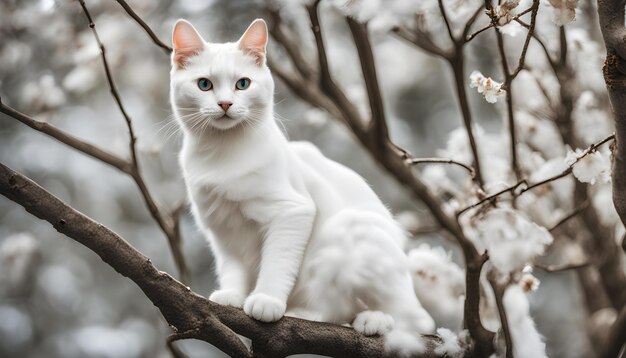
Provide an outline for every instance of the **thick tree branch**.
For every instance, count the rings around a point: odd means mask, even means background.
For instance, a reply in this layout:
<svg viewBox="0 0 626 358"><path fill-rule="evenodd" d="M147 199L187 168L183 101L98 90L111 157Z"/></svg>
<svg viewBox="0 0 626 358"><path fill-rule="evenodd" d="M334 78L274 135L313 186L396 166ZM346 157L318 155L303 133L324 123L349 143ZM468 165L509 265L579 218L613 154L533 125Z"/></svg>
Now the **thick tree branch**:
<svg viewBox="0 0 626 358"><path fill-rule="evenodd" d="M132 280L158 309L169 324L177 331L170 340L193 338L210 343L232 357L252 357L250 353L233 332L252 339L254 351L270 357L281 357L293 354L309 353L339 357L395 357L385 351L383 339L379 337L366 337L347 327L286 317L275 323L269 324L258 322L246 316L240 309L216 304L194 293L187 287L153 266L149 258L140 253L123 239L109 229L72 208L24 176L0 164L0 194L21 205L31 214L51 223L56 230L82 244L100 256L102 260L122 275ZM433 336L422 336L428 350L418 357L436 357L434 350L442 343L440 338ZM468 350L464 356L469 357L474 355L474 351Z"/></svg>
<svg viewBox="0 0 626 358"><path fill-rule="evenodd" d="M604 67L604 76L613 112L616 131L616 141L613 153L613 199L622 223L626 223L626 44L625 40L626 32L624 25L625 4L623 0L598 0L598 12L602 34L607 51L607 55Z"/></svg>

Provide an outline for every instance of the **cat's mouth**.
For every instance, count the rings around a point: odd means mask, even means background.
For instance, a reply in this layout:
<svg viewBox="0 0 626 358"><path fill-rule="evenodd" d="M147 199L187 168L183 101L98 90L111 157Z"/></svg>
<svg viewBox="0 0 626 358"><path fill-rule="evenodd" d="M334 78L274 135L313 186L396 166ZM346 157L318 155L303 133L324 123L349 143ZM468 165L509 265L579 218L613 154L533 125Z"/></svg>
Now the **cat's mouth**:
<svg viewBox="0 0 626 358"><path fill-rule="evenodd" d="M223 115L214 119L216 121L228 121L233 120L233 118L226 114Z"/></svg>

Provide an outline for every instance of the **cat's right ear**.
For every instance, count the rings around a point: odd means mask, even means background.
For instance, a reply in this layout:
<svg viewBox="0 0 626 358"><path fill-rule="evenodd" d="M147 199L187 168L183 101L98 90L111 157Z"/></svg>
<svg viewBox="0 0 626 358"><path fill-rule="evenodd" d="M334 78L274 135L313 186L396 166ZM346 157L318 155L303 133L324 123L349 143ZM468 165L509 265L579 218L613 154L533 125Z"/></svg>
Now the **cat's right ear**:
<svg viewBox="0 0 626 358"><path fill-rule="evenodd" d="M196 55L202 51L204 47L204 41L195 29L192 24L185 20L181 19L176 22L173 31L173 37L172 41L173 45L173 55L172 57L173 65L182 68L185 66L189 57Z"/></svg>

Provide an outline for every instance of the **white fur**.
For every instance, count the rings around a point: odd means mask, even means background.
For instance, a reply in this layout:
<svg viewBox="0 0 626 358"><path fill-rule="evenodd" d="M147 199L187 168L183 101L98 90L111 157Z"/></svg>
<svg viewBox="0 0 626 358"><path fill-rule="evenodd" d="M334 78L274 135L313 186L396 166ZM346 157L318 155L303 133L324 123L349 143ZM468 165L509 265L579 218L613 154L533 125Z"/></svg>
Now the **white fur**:
<svg viewBox="0 0 626 358"><path fill-rule="evenodd" d="M385 334L403 339L388 340L389 348L408 353L423 347L418 337L418 333L432 333L435 324L414 295L407 257L403 251L405 235L382 203L361 177L351 170L323 156L311 143L288 142L274 120L273 105L274 81L263 60L241 51L241 43L205 43L202 51L188 59L184 67L174 66L171 73L171 101L184 135L180 161L197 225L207 233L215 257L220 288L209 297L215 302L240 307L253 318L267 322L276 321L286 314L340 324L353 323L354 328L365 334ZM211 79L214 90L204 92L198 89L196 81L202 77ZM242 77L251 78L251 86L245 90L235 90L235 82ZM225 100L233 103L226 118L216 102Z"/></svg>

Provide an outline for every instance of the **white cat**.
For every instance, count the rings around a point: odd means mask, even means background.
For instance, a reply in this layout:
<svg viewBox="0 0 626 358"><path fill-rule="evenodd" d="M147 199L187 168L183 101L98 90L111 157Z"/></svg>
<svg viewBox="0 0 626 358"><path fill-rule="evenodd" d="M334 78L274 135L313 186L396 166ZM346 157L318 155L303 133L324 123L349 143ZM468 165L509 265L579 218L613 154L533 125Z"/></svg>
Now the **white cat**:
<svg viewBox="0 0 626 358"><path fill-rule="evenodd" d="M278 320L285 314L303 318L340 324L351 323L356 330L367 335L386 334L388 347L405 353L414 352L422 347L417 334L433 332L434 322L415 296L403 247L405 235L380 200L361 177L351 170L325 157L309 142L288 142L274 119L273 106L274 82L265 60L268 35L265 22L259 19L253 22L237 43L205 43L190 23L180 19L174 27L171 81L171 100L174 112L185 135L180 160L197 224L207 233L216 261L220 289L210 294L210 299L218 303L243 308L246 314L260 321L269 322Z"/></svg>

